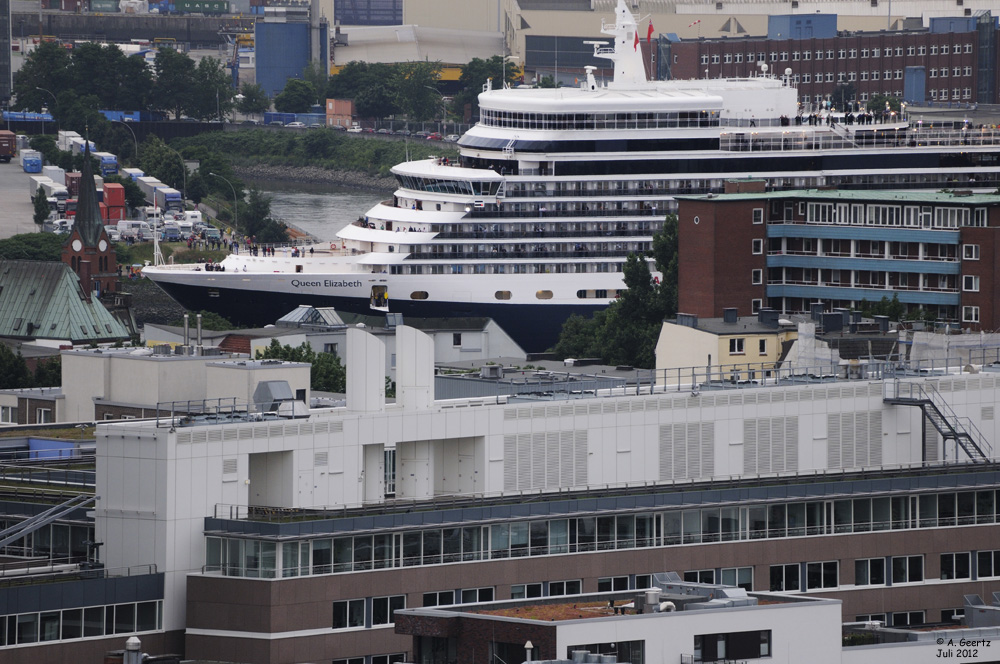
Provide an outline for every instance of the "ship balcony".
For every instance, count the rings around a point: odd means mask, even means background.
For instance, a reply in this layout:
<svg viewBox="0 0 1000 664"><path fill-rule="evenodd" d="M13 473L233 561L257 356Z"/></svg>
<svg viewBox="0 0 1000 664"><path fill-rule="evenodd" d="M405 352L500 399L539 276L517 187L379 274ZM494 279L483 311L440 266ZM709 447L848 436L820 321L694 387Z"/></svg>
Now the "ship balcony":
<svg viewBox="0 0 1000 664"><path fill-rule="evenodd" d="M469 211L466 218L479 219L525 219L533 217L544 218L581 218L586 219L598 217L650 217L663 218L667 213L665 206L651 205L636 206L632 208L603 208L597 204L585 205L575 209L559 209L545 205L512 203L506 202L502 209L474 208ZM523 209L524 206L531 206L535 209ZM522 205L522 209L515 209L517 205ZM609 202L608 205L614 206L618 204Z"/></svg>
<svg viewBox="0 0 1000 664"><path fill-rule="evenodd" d="M538 229L527 224L520 227L501 229L484 229L472 231L452 232L440 232L435 236L435 240L478 240L487 239L514 240L560 238L578 239L582 241L587 241L597 237L623 237L640 238L651 240L654 230L649 228L640 229L628 228L619 228L614 225L610 225L605 229L576 229L560 230Z"/></svg>
<svg viewBox="0 0 1000 664"><path fill-rule="evenodd" d="M412 252L407 262L416 261L450 261L473 260L521 259L535 261L539 259L590 259L625 258L628 254L645 251L645 249L625 244L619 244L606 249L588 248L582 245L565 249L535 248L528 246L519 248L508 245L496 245L484 250L436 252Z"/></svg>

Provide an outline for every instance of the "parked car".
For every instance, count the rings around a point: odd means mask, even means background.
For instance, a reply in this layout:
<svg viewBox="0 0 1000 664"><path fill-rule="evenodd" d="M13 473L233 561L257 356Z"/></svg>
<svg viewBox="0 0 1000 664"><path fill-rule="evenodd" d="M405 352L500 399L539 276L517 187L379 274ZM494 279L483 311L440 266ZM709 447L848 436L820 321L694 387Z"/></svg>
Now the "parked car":
<svg viewBox="0 0 1000 664"><path fill-rule="evenodd" d="M260 124L261 123L255 120L254 120L246 119L248 120L243 120L240 124L244 126L255 126Z"/></svg>
<svg viewBox="0 0 1000 664"><path fill-rule="evenodd" d="M460 136L456 134L450 134L446 136L445 135L444 140L448 142L456 142L459 140Z"/></svg>
<svg viewBox="0 0 1000 664"><path fill-rule="evenodd" d="M286 127L293 128L302 128L306 127L305 123L296 121L294 121L285 125Z"/></svg>
<svg viewBox="0 0 1000 664"><path fill-rule="evenodd" d="M371 134L375 133L375 130L372 128L362 128L362 133L366 133Z"/></svg>
<svg viewBox="0 0 1000 664"><path fill-rule="evenodd" d="M285 125L279 120L275 120L268 123L269 126L276 126L281 127Z"/></svg>
<svg viewBox="0 0 1000 664"><path fill-rule="evenodd" d="M320 123L311 123L308 128L311 129L320 129L324 127L324 125Z"/></svg>
<svg viewBox="0 0 1000 664"><path fill-rule="evenodd" d="M428 134L426 137L427 140L439 140L437 141L443 140L442 134L435 132Z"/></svg>
<svg viewBox="0 0 1000 664"><path fill-rule="evenodd" d="M178 242L182 240L181 234L178 227L171 226L165 226L161 235L161 241L172 242Z"/></svg>
<svg viewBox="0 0 1000 664"><path fill-rule="evenodd" d="M396 135L409 136L411 135L411 131L407 129L401 129L394 132L392 132Z"/></svg>
<svg viewBox="0 0 1000 664"><path fill-rule="evenodd" d="M356 125L346 129L348 130L345 130L350 133L360 133L362 132L362 128Z"/></svg>
<svg viewBox="0 0 1000 664"><path fill-rule="evenodd" d="M389 134L393 133L387 128L379 128L376 133L381 134Z"/></svg>
<svg viewBox="0 0 1000 664"><path fill-rule="evenodd" d="M431 132L425 131L418 131L413 134L413 136L418 137L425 137L429 136Z"/></svg>
<svg viewBox="0 0 1000 664"><path fill-rule="evenodd" d="M347 131L347 127L342 125L335 125L337 124L329 126L331 129L339 131Z"/></svg>

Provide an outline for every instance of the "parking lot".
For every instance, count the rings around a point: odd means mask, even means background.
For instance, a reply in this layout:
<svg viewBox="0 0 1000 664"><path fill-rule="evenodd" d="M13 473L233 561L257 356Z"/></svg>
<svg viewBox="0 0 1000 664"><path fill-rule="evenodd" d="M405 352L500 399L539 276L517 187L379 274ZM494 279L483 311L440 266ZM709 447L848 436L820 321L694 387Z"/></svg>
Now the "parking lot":
<svg viewBox="0 0 1000 664"><path fill-rule="evenodd" d="M24 173L16 159L7 164L0 163L0 239L10 237L16 234L36 232L38 228L33 221L33 206L29 198L29 174Z"/></svg>

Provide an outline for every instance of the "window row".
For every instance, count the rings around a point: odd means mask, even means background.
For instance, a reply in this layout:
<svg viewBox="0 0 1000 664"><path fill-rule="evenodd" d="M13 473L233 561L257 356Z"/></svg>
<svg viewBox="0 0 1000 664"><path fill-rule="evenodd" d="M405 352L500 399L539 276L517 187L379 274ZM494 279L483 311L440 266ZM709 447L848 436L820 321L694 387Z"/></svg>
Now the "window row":
<svg viewBox="0 0 1000 664"><path fill-rule="evenodd" d="M289 577L471 561L718 542L988 524L997 523L998 491L986 490L740 506L697 508L650 513L547 519L315 539L279 543L238 538L206 537L206 569L234 576L265 578Z"/></svg>
<svg viewBox="0 0 1000 664"><path fill-rule="evenodd" d="M839 224L946 229L955 229L963 227L986 227L988 218L988 210L984 208L930 206L911 206L880 204L866 204L807 202L805 213L806 223Z"/></svg>
<svg viewBox="0 0 1000 664"><path fill-rule="evenodd" d="M160 601L142 602L28 613L0 616L0 646L9 646L85 638L95 638L113 635L162 630L162 609Z"/></svg>
<svg viewBox="0 0 1000 664"><path fill-rule="evenodd" d="M689 127L710 127L719 125L719 113L715 110L669 112L572 113L538 113L505 111L480 108L480 123L486 126L503 127L521 129L559 130L649 129Z"/></svg>
<svg viewBox="0 0 1000 664"><path fill-rule="evenodd" d="M796 51L748 52L745 56L746 62L777 62L798 61L812 61L854 59L859 57L863 59L889 57L918 56L932 55L967 54L973 53L973 44L958 45L903 46L888 47L824 49ZM723 53L721 54L701 54L699 64L743 63L744 53Z"/></svg>
<svg viewBox="0 0 1000 664"><path fill-rule="evenodd" d="M971 88L953 88L950 93L950 98L948 89L932 89L928 90L928 94L932 100L941 101L955 100L966 99L964 100L971 99L972 95L972 91Z"/></svg>

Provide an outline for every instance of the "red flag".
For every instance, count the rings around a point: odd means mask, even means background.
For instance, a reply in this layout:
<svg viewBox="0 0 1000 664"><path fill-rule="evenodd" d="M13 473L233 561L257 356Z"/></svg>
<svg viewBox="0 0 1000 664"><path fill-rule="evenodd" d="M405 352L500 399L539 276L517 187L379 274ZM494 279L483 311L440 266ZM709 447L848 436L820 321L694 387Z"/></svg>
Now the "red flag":
<svg viewBox="0 0 1000 664"><path fill-rule="evenodd" d="M652 23L651 20L650 21L647 33L647 44L651 43L651 36L652 38L654 32L654 28Z"/></svg>
<svg viewBox="0 0 1000 664"><path fill-rule="evenodd" d="M638 46L640 42L638 35L638 32L636 32L635 37L634 46L634 50L637 50Z"/></svg>

